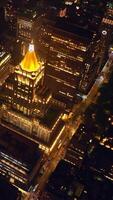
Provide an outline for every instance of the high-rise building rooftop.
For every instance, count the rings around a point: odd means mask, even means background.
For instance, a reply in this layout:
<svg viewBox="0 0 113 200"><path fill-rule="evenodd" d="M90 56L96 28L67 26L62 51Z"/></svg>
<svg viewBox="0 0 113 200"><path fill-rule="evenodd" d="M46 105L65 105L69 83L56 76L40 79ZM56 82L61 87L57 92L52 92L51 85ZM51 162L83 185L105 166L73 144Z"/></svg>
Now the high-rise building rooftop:
<svg viewBox="0 0 113 200"><path fill-rule="evenodd" d="M29 47L29 48L24 58L20 64L23 71L24 70L28 72L32 72L37 71L40 67L40 61L38 60L34 50L34 44L30 44Z"/></svg>

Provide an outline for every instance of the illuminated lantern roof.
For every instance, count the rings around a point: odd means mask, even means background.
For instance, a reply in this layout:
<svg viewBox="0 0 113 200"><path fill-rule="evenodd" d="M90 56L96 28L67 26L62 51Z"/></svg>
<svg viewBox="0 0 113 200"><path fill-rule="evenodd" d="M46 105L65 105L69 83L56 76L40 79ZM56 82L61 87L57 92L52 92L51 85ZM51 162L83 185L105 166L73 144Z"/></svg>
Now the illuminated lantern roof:
<svg viewBox="0 0 113 200"><path fill-rule="evenodd" d="M40 67L40 61L38 61L34 50L34 44L31 43L29 46L29 48L23 60L21 61L20 65L22 69L23 70L28 72L32 72L37 71Z"/></svg>

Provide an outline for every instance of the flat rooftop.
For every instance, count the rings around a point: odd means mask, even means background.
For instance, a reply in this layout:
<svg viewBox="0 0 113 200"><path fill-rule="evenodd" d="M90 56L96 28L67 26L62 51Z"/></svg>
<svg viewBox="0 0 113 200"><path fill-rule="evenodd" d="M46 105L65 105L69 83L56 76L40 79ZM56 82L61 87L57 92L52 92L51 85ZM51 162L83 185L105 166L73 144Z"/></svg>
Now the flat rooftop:
<svg viewBox="0 0 113 200"><path fill-rule="evenodd" d="M36 145L40 144L40 143L48 148L50 148L56 138L64 126L65 122L62 120L60 120L51 136L49 137L51 137L49 142L46 142L41 139L39 139L36 135L32 134L34 135L31 135L27 132L16 126L14 126L14 124L9 123L4 120L2 120L2 123L1 123L3 127L8 127L5 129L9 132L10 131L13 137L14 135L14 138L16 134L16 138L20 139L21 137L23 142L25 139L25 144L27 140L28 145L29 143L33 143L34 144L37 149L39 147ZM47 123L49 123L50 119L50 117L48 120L47 118L47 114L45 119L45 117L44 116L43 121L44 119L46 124L42 124L42 126L46 126L47 128ZM54 111L53 109L52 114ZM40 125L42 122L41 120ZM45 120L47 119L47 121ZM55 115L56 117L56 114ZM54 126L54 123L53 124Z"/></svg>
<svg viewBox="0 0 113 200"><path fill-rule="evenodd" d="M24 8L20 10L19 10L18 14L18 18L20 18L32 20L36 19L36 18L42 14L42 11L40 9L36 10L36 8L31 8L33 9L27 8L24 9Z"/></svg>
<svg viewBox="0 0 113 200"><path fill-rule="evenodd" d="M55 26L53 27L61 29L64 31L77 35L82 38L84 38L88 40L92 40L92 39L94 32L87 29L81 27L74 24L68 23L66 20L58 19L56 22Z"/></svg>
<svg viewBox="0 0 113 200"><path fill-rule="evenodd" d="M57 120L61 114L62 113L61 109L54 107L50 107L47 112L42 119L41 117L40 119L40 123L44 125L48 128L51 129L54 125Z"/></svg>
<svg viewBox="0 0 113 200"><path fill-rule="evenodd" d="M45 189L46 192L50 192L50 196L54 198L51 198L49 199L53 199L58 200L56 199L69 200L74 199L73 197L73 193L74 195L76 184L75 186L76 175L77 171L75 167L74 167L69 163L61 160L57 166L55 170L49 178L48 182ZM71 187L72 194L69 192L70 190Z"/></svg>
<svg viewBox="0 0 113 200"><path fill-rule="evenodd" d="M37 97L38 95L39 97L37 98L42 98L47 99L48 97L51 93L49 89L47 87L43 86L42 88L42 86L36 90Z"/></svg>
<svg viewBox="0 0 113 200"><path fill-rule="evenodd" d="M26 139L20 140L20 139L18 136L14 136L11 132L13 132L7 129L8 128L2 127L0 125L0 152L2 152L10 157L11 157L16 160L23 164L28 168L29 172L33 169L35 165L40 158L41 157L41 153L38 149L36 144L30 143L30 141L28 142L24 140Z"/></svg>
<svg viewBox="0 0 113 200"><path fill-rule="evenodd" d="M0 199L3 200L16 200L18 198L19 194L19 192L17 188L9 183L10 182L6 181L4 177L0 176Z"/></svg>

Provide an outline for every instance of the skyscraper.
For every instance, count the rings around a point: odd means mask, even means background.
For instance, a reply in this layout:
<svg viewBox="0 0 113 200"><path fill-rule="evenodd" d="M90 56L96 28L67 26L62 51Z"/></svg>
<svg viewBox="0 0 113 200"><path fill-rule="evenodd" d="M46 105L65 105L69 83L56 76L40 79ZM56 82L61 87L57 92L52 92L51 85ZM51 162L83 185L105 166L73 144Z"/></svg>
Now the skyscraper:
<svg viewBox="0 0 113 200"><path fill-rule="evenodd" d="M13 66L11 64L11 54L7 52L3 49L0 51L0 88L9 75L13 70Z"/></svg>
<svg viewBox="0 0 113 200"><path fill-rule="evenodd" d="M14 130L18 130L21 134L37 143L44 145L44 148L48 150L48 149L52 144L62 128L63 128L63 123L61 119L63 113L60 109L52 105L52 95L46 86L43 85L44 69L43 63L40 60L36 55L34 49L34 45L30 43L29 49L22 61L19 65L15 67L14 73L11 73L10 75L3 85L3 91L4 91L2 96L3 102L1 109L1 119L2 123L9 124L9 128L13 126Z"/></svg>
<svg viewBox="0 0 113 200"><path fill-rule="evenodd" d="M44 80L52 92L54 97L59 99L64 102L70 107L76 100L76 93L88 94L87 93L91 87L94 80L97 74L98 69L99 53L99 38L97 34L88 30L82 28L75 25L69 24L61 20L60 20L54 25L50 25L46 26L42 39L43 48L48 48L47 60L45 70L45 78Z"/></svg>
<svg viewBox="0 0 113 200"><path fill-rule="evenodd" d="M7 23L9 31L16 35L16 31L17 19L17 10L14 4L14 1L12 0L9 1L8 0L5 6L5 20Z"/></svg>
<svg viewBox="0 0 113 200"><path fill-rule="evenodd" d="M113 5L112 1L111 3L109 2L106 6L106 10L101 22L100 28L101 38L100 45L101 43L101 48L100 55L101 53L100 66L101 68L101 65L103 65L107 59L108 53L110 46L112 46L113 42L112 38L113 34L112 35L113 27Z"/></svg>
<svg viewBox="0 0 113 200"><path fill-rule="evenodd" d="M35 9L31 8L27 9L20 9L19 13L18 11L17 22L17 38L20 40L21 44L21 52L23 56L24 56L28 48L28 46L31 40L35 38L38 30L39 30L41 25L41 21L43 17L40 10L36 11L36 7Z"/></svg>

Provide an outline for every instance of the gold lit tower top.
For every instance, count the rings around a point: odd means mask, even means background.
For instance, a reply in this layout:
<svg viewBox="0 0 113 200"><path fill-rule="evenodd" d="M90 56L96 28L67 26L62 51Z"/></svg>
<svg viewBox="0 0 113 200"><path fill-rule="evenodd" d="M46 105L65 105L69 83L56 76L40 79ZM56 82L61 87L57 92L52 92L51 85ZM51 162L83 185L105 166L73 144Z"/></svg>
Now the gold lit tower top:
<svg viewBox="0 0 113 200"><path fill-rule="evenodd" d="M34 45L32 42L30 45L29 43L29 48L24 58L21 62L20 65L22 69L23 70L29 72L33 72L37 71L40 67L40 62L37 58L34 50Z"/></svg>

